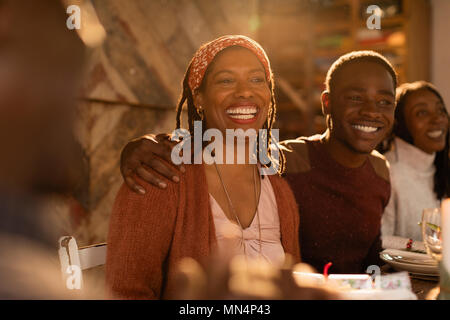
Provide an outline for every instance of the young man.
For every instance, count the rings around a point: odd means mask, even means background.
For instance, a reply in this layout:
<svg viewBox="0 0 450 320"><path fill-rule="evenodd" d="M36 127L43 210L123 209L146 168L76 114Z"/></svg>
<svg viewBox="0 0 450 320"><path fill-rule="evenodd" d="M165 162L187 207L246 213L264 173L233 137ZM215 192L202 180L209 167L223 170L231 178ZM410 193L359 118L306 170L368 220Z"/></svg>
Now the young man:
<svg viewBox="0 0 450 320"><path fill-rule="evenodd" d="M327 118L328 130L321 136L286 141L282 144L288 149L286 178L294 192L299 206L301 220L300 227L300 241L302 245L302 258L320 271L327 262L333 263L330 271L334 273L363 273L370 264L379 264L378 254L381 248L380 233L380 224L383 211L388 202L390 194L389 172L384 158L374 150L390 131L394 120L396 76L392 67L382 56L369 52L358 52L346 55L338 59L329 70L326 81L326 90L322 95L322 103L323 111Z"/></svg>
<svg viewBox="0 0 450 320"><path fill-rule="evenodd" d="M385 159L373 149L385 138L393 126L395 105L395 90L397 83L397 76L391 64L380 54L370 51L360 51L347 54L339 58L329 69L326 80L326 89L322 94L322 107L327 119L328 130L322 135L281 142L287 158L286 176L298 202L300 213L300 236L302 260L320 271L329 262L333 263L330 273L362 273L370 264L379 264L378 254L381 248L380 233L381 217L390 195L389 171ZM121 170L127 184L137 192L142 192L142 188L133 179L134 174L153 184L164 188L167 183L142 165L146 165L175 182L179 181L175 168L165 163L162 159L170 162L170 154L173 144L167 140L167 134L154 137L146 136L130 142L123 150Z"/></svg>

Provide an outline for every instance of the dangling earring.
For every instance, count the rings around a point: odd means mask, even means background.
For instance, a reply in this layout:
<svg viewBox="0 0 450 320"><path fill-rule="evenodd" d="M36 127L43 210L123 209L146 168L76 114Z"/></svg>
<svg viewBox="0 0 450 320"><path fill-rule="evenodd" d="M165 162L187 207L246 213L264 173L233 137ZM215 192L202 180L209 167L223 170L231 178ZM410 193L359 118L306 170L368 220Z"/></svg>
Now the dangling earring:
<svg viewBox="0 0 450 320"><path fill-rule="evenodd" d="M196 109L198 116L199 114L199 116L201 120L202 122L204 118L204 113L202 107L200 106Z"/></svg>

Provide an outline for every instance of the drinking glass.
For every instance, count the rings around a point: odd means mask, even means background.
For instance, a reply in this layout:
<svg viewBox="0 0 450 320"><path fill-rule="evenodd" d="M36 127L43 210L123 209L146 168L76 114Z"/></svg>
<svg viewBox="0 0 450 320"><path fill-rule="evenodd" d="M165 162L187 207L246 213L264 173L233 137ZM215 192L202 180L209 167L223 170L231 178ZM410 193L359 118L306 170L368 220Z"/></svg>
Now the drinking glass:
<svg viewBox="0 0 450 320"><path fill-rule="evenodd" d="M421 225L423 241L425 245L427 252L431 257L437 261L441 261L442 255L442 246L441 223L441 210L438 208L428 208L423 210Z"/></svg>

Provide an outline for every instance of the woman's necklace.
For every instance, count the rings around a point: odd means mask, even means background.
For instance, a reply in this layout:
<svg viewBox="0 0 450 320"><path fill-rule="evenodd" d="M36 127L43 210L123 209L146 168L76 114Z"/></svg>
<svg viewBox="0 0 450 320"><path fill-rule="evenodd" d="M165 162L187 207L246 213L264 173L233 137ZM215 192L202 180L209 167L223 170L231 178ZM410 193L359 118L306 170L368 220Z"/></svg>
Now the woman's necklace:
<svg viewBox="0 0 450 320"><path fill-rule="evenodd" d="M244 245L244 228L243 228L232 202L226 187L224 183L220 172L218 168L216 163L214 162L215 167L219 177L221 183L227 198L227 200L232 211L235 217L235 218L239 225L241 230L241 239L244 250L244 254L247 258L245 243ZM255 213L258 220L259 238L259 252L260 258L262 255L261 232L261 226L258 208L259 202L258 204L257 193L257 186L256 179L255 170L253 170L254 190L255 199L256 207L256 213Z"/></svg>

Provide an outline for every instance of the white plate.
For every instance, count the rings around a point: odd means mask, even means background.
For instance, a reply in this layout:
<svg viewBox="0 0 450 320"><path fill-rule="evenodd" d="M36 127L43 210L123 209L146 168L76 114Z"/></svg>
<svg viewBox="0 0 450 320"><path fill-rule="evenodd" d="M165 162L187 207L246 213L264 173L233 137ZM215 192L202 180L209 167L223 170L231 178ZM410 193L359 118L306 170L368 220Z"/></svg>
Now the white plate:
<svg viewBox="0 0 450 320"><path fill-rule="evenodd" d="M420 253L403 250L395 249L387 249L382 252L383 254L387 254L390 256L386 258L388 259L393 258L393 260L398 262L405 263L419 264L422 265L424 264L429 265L435 265L439 264L435 260L425 253Z"/></svg>
<svg viewBox="0 0 450 320"><path fill-rule="evenodd" d="M386 249L380 253L380 258L391 266L398 271L407 271L411 273L416 274L432 276L439 276L438 263L433 260L424 254L414 253L405 251L390 249Z"/></svg>

